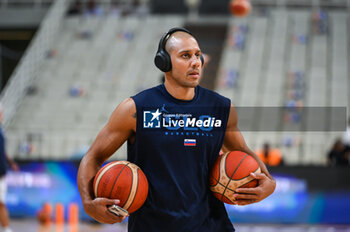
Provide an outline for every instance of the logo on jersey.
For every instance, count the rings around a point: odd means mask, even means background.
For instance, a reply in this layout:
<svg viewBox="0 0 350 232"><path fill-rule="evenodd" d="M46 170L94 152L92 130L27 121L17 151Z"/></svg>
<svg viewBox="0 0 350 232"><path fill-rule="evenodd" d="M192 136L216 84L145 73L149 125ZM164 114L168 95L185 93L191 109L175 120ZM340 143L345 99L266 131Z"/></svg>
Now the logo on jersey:
<svg viewBox="0 0 350 232"><path fill-rule="evenodd" d="M161 127L161 123L160 116L162 114L158 109L154 111L143 111L143 127L146 128L159 128Z"/></svg>
<svg viewBox="0 0 350 232"><path fill-rule="evenodd" d="M154 110L143 110L143 128L164 128L169 131L176 131L180 129L184 131L196 131L209 132L213 130L214 128L218 128L222 127L222 123L221 119L218 119L209 115L202 115L195 117L194 115L187 113L169 113L165 107L164 103L163 106Z"/></svg>

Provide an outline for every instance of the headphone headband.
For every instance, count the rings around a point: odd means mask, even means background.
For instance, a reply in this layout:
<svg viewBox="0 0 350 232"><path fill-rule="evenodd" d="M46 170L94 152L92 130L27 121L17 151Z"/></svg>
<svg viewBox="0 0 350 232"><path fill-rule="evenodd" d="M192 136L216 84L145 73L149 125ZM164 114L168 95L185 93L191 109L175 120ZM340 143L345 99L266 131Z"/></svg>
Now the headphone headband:
<svg viewBox="0 0 350 232"><path fill-rule="evenodd" d="M164 34L160 40L158 47L158 51L156 52L158 52L163 49L164 50L165 50L165 46L167 41L172 34L179 31L185 32L191 35L193 34L189 32L187 29L179 27L173 27L175 28L171 28L168 32Z"/></svg>

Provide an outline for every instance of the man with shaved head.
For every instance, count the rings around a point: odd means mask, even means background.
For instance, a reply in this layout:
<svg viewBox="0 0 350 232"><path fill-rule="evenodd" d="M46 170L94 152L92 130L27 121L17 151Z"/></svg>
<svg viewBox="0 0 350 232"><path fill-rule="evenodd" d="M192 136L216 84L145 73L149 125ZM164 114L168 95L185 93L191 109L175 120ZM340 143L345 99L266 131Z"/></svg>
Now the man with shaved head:
<svg viewBox="0 0 350 232"><path fill-rule="evenodd" d="M165 75L164 84L145 90L123 101L112 114L109 121L101 131L81 162L78 174L78 185L85 211L96 220L103 223L112 223L121 222L126 218L115 215L108 210L108 205L119 205L119 199L94 198L92 183L95 175L105 161L127 140L128 146L128 160L138 165L144 171L149 183L149 190L148 197L144 205L129 217L128 230L133 232L146 231L158 232L199 231L217 232L228 231L235 231L228 217L223 203L214 197L209 188L208 182L210 169L217 158L222 147L227 150L240 150L255 158L259 163L262 173L251 175L259 181L258 187L249 189L242 188L236 189L235 200L236 205L245 205L259 202L272 194L275 188L275 182L262 162L247 146L237 126L237 117L236 112L229 99L199 86L204 60L201 50L196 40L190 32L183 28L171 28L159 41L158 50L154 59L155 64Z"/></svg>

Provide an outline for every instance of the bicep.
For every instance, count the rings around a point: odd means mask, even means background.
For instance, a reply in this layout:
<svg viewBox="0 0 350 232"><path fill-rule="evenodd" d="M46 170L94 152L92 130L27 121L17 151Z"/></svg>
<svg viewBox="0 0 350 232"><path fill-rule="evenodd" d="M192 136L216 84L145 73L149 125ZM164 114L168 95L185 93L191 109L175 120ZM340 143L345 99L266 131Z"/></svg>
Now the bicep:
<svg viewBox="0 0 350 232"><path fill-rule="evenodd" d="M108 122L104 127L99 133L90 148L87 154L93 156L97 159L103 162L107 159L132 135L135 130L136 126L136 120L135 116L136 110L133 100L129 99L120 104L115 110L112 114Z"/></svg>
<svg viewBox="0 0 350 232"><path fill-rule="evenodd" d="M237 113L233 105L231 105L230 112L229 116L223 145L226 150L237 150L244 151L248 148L242 135L238 127L238 122Z"/></svg>
<svg viewBox="0 0 350 232"><path fill-rule="evenodd" d="M239 130L235 131L234 130L230 131L226 131L223 145L226 150L231 151L233 150L246 151L248 148L244 139L240 131Z"/></svg>

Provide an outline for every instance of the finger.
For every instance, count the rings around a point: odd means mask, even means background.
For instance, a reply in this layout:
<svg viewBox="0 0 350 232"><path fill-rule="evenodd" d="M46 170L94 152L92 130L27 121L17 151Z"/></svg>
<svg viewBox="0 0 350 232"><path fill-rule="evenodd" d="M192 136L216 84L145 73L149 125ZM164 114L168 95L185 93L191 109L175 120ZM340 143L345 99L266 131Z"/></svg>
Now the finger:
<svg viewBox="0 0 350 232"><path fill-rule="evenodd" d="M117 205L121 202L120 201L119 199L114 199L102 198L102 200L103 204L108 205Z"/></svg>
<svg viewBox="0 0 350 232"><path fill-rule="evenodd" d="M105 212L105 214L103 215L99 215L101 216L101 220L98 220L102 223L112 224L116 223L120 221L119 217L116 216L109 212Z"/></svg>
<svg viewBox="0 0 350 232"><path fill-rule="evenodd" d="M255 203L258 201L254 200L236 200L235 202L236 204L241 206L246 205L253 204L251 203Z"/></svg>
<svg viewBox="0 0 350 232"><path fill-rule="evenodd" d="M234 191L237 193L241 193L246 194L256 195L258 193L257 188L257 187L253 188L238 188Z"/></svg>
<svg viewBox="0 0 350 232"><path fill-rule="evenodd" d="M233 197L237 200L257 200L258 198L258 196L257 195L245 194L234 194Z"/></svg>
<svg viewBox="0 0 350 232"><path fill-rule="evenodd" d="M254 172L250 173L251 176L256 179L263 179L268 177L263 173L252 173Z"/></svg>

